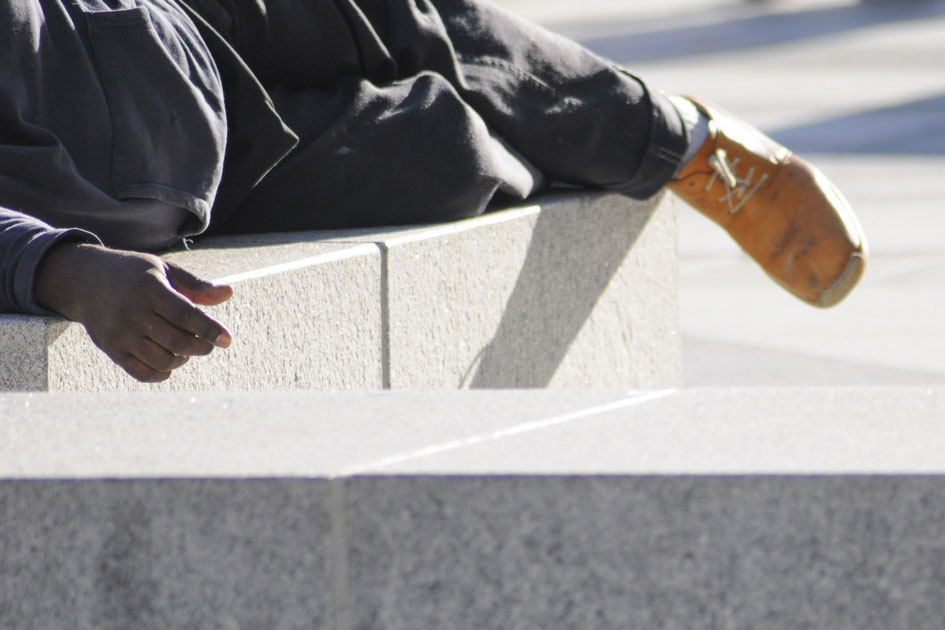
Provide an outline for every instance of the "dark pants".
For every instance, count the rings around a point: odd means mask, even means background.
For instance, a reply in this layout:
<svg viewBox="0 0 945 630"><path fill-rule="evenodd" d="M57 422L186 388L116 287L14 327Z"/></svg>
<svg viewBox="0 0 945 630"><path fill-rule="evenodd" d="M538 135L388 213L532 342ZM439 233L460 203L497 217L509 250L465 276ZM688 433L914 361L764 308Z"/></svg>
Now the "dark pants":
<svg viewBox="0 0 945 630"><path fill-rule="evenodd" d="M442 221L478 215L494 202L522 199L556 183L616 191L640 199L658 192L675 172L689 141L677 115L667 100L622 69L570 41L517 18L489 3L473 0L303 0L233 0L234 46L272 96L279 114L300 137L300 144L266 176L224 225L212 227L215 232L280 231Z"/></svg>

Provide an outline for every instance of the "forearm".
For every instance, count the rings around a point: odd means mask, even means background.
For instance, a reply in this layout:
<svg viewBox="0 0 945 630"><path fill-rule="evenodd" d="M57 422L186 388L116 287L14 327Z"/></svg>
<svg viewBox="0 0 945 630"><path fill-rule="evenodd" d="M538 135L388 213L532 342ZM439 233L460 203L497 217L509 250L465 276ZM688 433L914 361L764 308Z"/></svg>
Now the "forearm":
<svg viewBox="0 0 945 630"><path fill-rule="evenodd" d="M65 242L86 243L100 243L99 239L92 233L77 229L56 229L41 221L23 213L0 207L0 312L48 315L51 309L45 308L37 299L35 288L36 274L48 251Z"/></svg>

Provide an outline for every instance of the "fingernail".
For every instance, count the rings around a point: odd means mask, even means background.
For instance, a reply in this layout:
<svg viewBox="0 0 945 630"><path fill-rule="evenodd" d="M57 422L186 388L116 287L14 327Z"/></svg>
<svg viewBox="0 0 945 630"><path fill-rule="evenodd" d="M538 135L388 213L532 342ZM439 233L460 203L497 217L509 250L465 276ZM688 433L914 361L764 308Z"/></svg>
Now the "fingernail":
<svg viewBox="0 0 945 630"><path fill-rule="evenodd" d="M214 342L214 345L221 348L225 348L229 347L232 343L232 337L228 333L224 332L218 336Z"/></svg>

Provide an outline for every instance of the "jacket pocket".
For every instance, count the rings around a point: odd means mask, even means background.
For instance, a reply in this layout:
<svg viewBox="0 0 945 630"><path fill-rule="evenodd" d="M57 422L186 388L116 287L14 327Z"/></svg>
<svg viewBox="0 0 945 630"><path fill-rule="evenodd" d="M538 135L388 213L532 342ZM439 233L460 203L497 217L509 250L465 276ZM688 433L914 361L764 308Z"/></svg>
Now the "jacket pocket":
<svg viewBox="0 0 945 630"><path fill-rule="evenodd" d="M216 68L202 43L188 40L186 34L175 32L173 23L163 19L161 35L157 31L147 8L139 7L86 13L91 43L108 107L112 128L112 184L117 198L150 198L191 210L205 225L221 175L226 135L226 125Z"/></svg>

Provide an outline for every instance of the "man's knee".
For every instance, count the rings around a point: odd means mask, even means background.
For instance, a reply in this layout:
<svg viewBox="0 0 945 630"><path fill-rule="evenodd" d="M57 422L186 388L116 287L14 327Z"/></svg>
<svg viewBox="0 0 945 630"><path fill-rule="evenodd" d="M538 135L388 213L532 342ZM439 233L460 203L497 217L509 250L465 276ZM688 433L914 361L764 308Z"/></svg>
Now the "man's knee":
<svg viewBox="0 0 945 630"><path fill-rule="evenodd" d="M400 98L391 108L390 128L392 141L400 144L399 157L391 156L392 162L400 161L409 186L426 188L430 200L437 199L438 208L430 208L442 220L478 215L483 211L497 189L510 187L509 176L516 175L519 180L524 167L514 164L515 159L504 145L495 138L479 114L464 101L452 85L441 76L433 73L422 73L400 85ZM520 182L511 188L524 188ZM523 189L522 196L529 191Z"/></svg>

